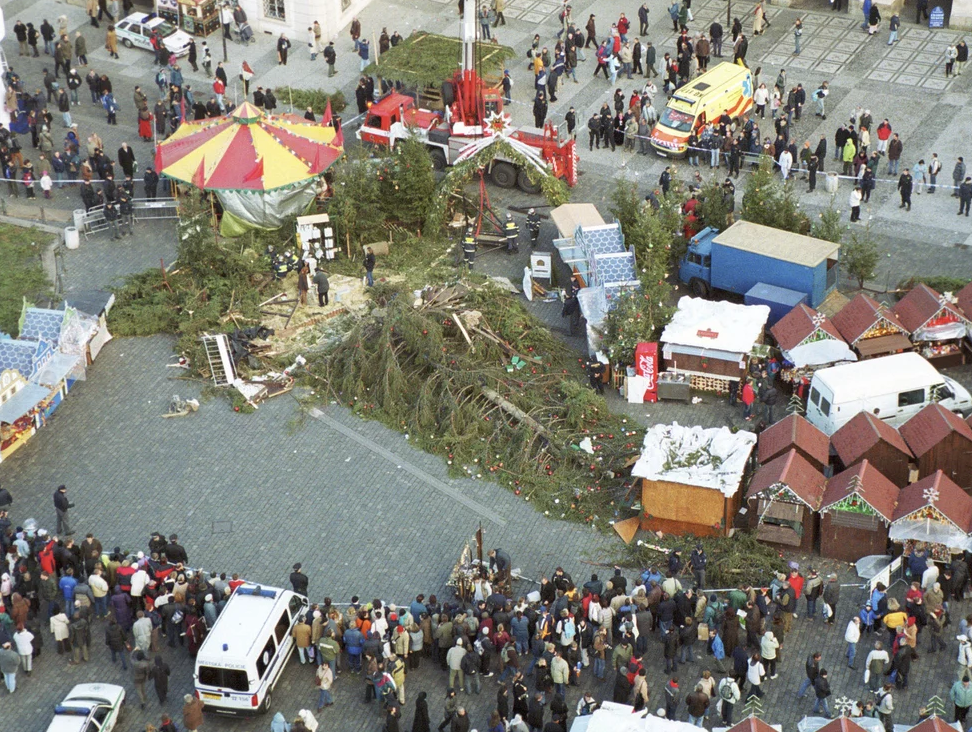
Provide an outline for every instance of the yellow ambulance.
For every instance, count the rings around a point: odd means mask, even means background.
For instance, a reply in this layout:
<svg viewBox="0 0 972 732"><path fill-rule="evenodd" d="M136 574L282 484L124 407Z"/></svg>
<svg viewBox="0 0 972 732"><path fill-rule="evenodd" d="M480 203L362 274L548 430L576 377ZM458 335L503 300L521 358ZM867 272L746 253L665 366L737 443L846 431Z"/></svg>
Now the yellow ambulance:
<svg viewBox="0 0 972 732"><path fill-rule="evenodd" d="M672 157L685 155L687 138L693 132L697 132L706 124L717 120L724 113L735 119L749 110L753 103L753 81L751 71L743 66L723 62L676 90L668 102L659 120L652 129L651 143L657 154Z"/></svg>

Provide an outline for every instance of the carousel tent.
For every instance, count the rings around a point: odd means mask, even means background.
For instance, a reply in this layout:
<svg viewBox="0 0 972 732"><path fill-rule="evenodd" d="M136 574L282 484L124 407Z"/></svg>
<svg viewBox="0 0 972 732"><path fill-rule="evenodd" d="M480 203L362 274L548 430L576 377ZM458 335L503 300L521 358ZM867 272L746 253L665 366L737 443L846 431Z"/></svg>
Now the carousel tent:
<svg viewBox="0 0 972 732"><path fill-rule="evenodd" d="M217 194L224 210L221 229L224 234L237 234L248 228L279 228L286 218L303 212L314 198L316 181L343 153L343 135L326 120L311 122L293 114L269 115L245 101L228 115L204 120L184 122L175 133L157 147L156 170L164 176Z"/></svg>

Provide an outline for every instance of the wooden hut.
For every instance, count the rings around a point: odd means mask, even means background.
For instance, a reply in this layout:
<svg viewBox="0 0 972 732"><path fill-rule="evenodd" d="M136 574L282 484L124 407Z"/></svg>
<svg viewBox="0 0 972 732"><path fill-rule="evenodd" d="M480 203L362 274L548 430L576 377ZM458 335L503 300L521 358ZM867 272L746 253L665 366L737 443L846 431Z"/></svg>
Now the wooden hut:
<svg viewBox="0 0 972 732"><path fill-rule="evenodd" d="M773 726L753 715L750 715L726 730L726 732L779 732L779 725Z"/></svg>
<svg viewBox="0 0 972 732"><path fill-rule="evenodd" d="M887 548L888 528L893 518L898 499L899 489L866 459L829 479L820 507L820 552L825 557L853 562L863 556L884 554Z"/></svg>
<svg viewBox="0 0 972 732"><path fill-rule="evenodd" d="M967 318L972 318L972 281L955 294L956 303Z"/></svg>
<svg viewBox="0 0 972 732"><path fill-rule="evenodd" d="M897 317L895 313L884 305L863 294L858 294L833 317L833 323L843 338L858 354L862 359L912 350L913 346L909 338L910 334Z"/></svg>
<svg viewBox="0 0 972 732"><path fill-rule="evenodd" d="M946 368L965 364L968 353L966 337L972 324L959 307L946 297L922 283L915 287L892 308L901 323L911 334L911 340L921 354L938 368Z"/></svg>
<svg viewBox="0 0 972 732"><path fill-rule="evenodd" d="M901 488L908 484L913 454L905 441L896 429L869 412L860 412L830 437L831 444L836 454L836 470L843 470L860 462L866 460L897 487Z"/></svg>
<svg viewBox="0 0 972 732"><path fill-rule="evenodd" d="M936 472L906 487L899 492L898 504L889 531L889 539L903 546L903 554L909 555L915 545L920 543L929 547L930 556L937 561L950 561L951 552L962 552L972 550L969 532L972 527L972 498L941 471Z"/></svg>
<svg viewBox="0 0 972 732"><path fill-rule="evenodd" d="M710 535L726 536L733 525L733 520L742 503L741 486L756 438L753 433L741 431L734 434L727 428L706 429L673 425L656 425L647 431L641 456L632 469L632 476L641 480L642 513L640 528L677 534Z"/></svg>
<svg viewBox="0 0 972 732"><path fill-rule="evenodd" d="M856 361L858 356L846 343L830 319L823 314L801 302L769 329L783 356L785 363L779 377L784 382L792 384L801 397L808 388L813 374L816 370L841 363Z"/></svg>
<svg viewBox="0 0 972 732"><path fill-rule="evenodd" d="M907 732L959 732L958 728L963 726L958 722L950 724L936 714L923 720L910 728Z"/></svg>
<svg viewBox="0 0 972 732"><path fill-rule="evenodd" d="M810 552L814 550L818 533L818 511L826 486L826 480L821 472L794 448L786 453L761 466L754 475L747 495L749 522L750 527L756 530L759 539L766 542L799 548L803 552Z"/></svg>
<svg viewBox="0 0 972 732"><path fill-rule="evenodd" d="M787 452L791 449L796 449L798 453L812 464L821 472L825 472L829 464L829 437L800 415L789 415L761 432L758 439L758 463L764 464Z"/></svg>
<svg viewBox="0 0 972 732"><path fill-rule="evenodd" d="M923 478L939 470L964 489L972 492L972 427L956 415L938 404L929 404L899 427L899 432L914 455L918 468L918 477Z"/></svg>
<svg viewBox="0 0 972 732"><path fill-rule="evenodd" d="M866 732L865 728L853 720L852 718L841 715L819 728L816 732ZM954 729L952 732L956 732Z"/></svg>

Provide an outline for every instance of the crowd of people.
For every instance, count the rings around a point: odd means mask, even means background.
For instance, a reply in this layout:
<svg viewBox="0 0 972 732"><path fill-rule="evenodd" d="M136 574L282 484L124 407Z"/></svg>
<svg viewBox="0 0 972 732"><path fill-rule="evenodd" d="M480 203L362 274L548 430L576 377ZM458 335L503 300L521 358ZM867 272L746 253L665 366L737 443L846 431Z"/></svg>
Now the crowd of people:
<svg viewBox="0 0 972 732"><path fill-rule="evenodd" d="M578 583L560 567L540 581L538 590L519 597L511 591L509 553L491 550L468 602L422 595L398 605L381 600L312 603L292 631L299 662L316 666L308 699L316 698L316 714L363 691L363 703L375 705L387 732L398 732L405 704L414 704L413 732L428 732L440 713L439 732L469 732L474 726L462 701L483 693L485 679L493 679L496 703L482 726L490 732L566 732L571 716L594 713L602 697L702 727L707 718L731 726L738 707L779 677L778 661L798 617L835 626L842 590L835 573L824 578L811 566L804 576L793 562L764 587L743 585L726 593L706 592L708 557L699 543L685 560L678 549L669 552L666 565L627 576L620 567ZM236 574L195 572L177 535L152 532L144 551L105 548L93 532L75 542L68 488L55 491L56 536L30 522L19 526L0 508L0 540L5 564L0 584L0 665L8 691L14 694L21 669L28 677L49 633L59 656L71 665L88 663L94 637L102 635L113 662L128 670L143 710L153 689L161 705L167 699L170 668L160 650L181 648L193 657L233 592L245 581ZM907 559L911 585L900 604L880 583L843 630L847 653L839 660L855 670L862 655L865 696L844 715L878 717L892 731L895 693L907 688L922 632L928 639L928 654L949 650L944 635L951 602L963 599L971 573L964 557L940 567L918 546ZM958 677L949 694L957 718L964 719L972 700L971 616L958 622ZM815 703L809 713L829 716L832 691L822 653L814 651L806 660L806 679L797 691L799 699L812 690ZM442 690L415 689L408 676L425 664L441 668ZM289 724L281 712L274 717L272 730L313 731L318 723L310 708ZM185 730L197 730L202 722L202 702L188 694L182 711ZM311 581L297 562L288 580L296 593L308 595ZM177 729L167 715L161 722L163 732ZM573 691L583 680L587 691ZM859 644L874 645L857 653Z"/></svg>

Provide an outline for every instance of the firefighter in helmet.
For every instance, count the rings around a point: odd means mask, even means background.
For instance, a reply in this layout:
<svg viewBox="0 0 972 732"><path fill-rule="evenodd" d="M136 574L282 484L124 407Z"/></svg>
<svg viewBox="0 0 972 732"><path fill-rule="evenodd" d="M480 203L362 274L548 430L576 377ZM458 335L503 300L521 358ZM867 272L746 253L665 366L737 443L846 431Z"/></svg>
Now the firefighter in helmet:
<svg viewBox="0 0 972 732"><path fill-rule="evenodd" d="M528 212L527 221L527 225L530 235L531 247L536 247L539 238L540 228L540 217L534 208L530 208Z"/></svg>
<svg viewBox="0 0 972 732"><path fill-rule="evenodd" d="M474 233L473 226L468 226L462 244L464 258L467 265L470 269L473 267L477 246L476 239Z"/></svg>
<svg viewBox="0 0 972 732"><path fill-rule="evenodd" d="M518 251L518 242L519 230L513 218L511 213L507 213L507 219L505 223L504 230L507 246L506 250L508 254L512 254Z"/></svg>

